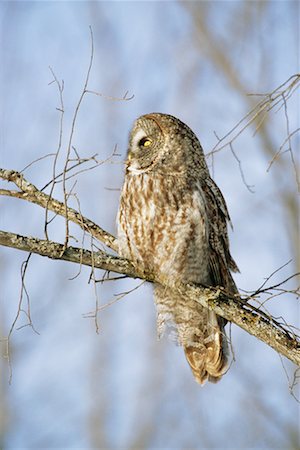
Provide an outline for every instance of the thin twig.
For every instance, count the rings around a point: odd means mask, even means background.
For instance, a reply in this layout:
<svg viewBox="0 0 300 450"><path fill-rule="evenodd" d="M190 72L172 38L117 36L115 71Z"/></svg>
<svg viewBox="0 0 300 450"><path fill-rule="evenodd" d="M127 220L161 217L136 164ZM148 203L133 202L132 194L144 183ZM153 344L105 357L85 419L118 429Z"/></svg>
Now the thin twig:
<svg viewBox="0 0 300 450"><path fill-rule="evenodd" d="M102 305L97 307L95 311L87 313L82 316L85 318L93 318L97 316L97 313L109 307L123 299L123 298L127 296L141 287L145 282L145 280L144 280L135 287L127 291L117 294L115 294L116 298Z"/></svg>
<svg viewBox="0 0 300 450"><path fill-rule="evenodd" d="M64 82L60 82L56 76L52 68L49 65L49 69L51 72L53 77L53 81L56 85L58 89L59 95L60 104L60 108L56 108L60 112L59 129L59 137L57 147L57 149L53 163L52 170L52 179L53 181L51 186L49 195L49 199L51 199L54 191L56 174L56 168L59 155L61 150L63 137L63 133L64 111L64 102L63 98ZM48 239L48 226L53 220L52 218L50 222L48 218L49 216L48 204L45 210L45 219L44 232L47 239Z"/></svg>
<svg viewBox="0 0 300 450"><path fill-rule="evenodd" d="M65 217L65 204L40 191L31 183L27 181L23 175L16 171L4 169L0 169L0 178L13 183L21 190L17 191L1 189L0 194L25 200L38 205L43 208L47 208L57 214ZM80 214L79 212L72 208L68 207L68 219L78 225L84 230L88 232L97 239L113 250L117 250L117 242L114 236L105 231L95 223Z"/></svg>
<svg viewBox="0 0 300 450"><path fill-rule="evenodd" d="M134 94L129 97L127 97L128 93L128 91L125 92L124 96L119 98L120 97L109 96L96 91L90 90L86 90L86 93L95 94L93 95L99 96L105 99L113 101L128 101L133 99L134 98Z"/></svg>
<svg viewBox="0 0 300 450"><path fill-rule="evenodd" d="M63 173L63 183L62 181L63 187L64 198L65 212L65 247L67 247L69 238L69 220L68 213L67 196L66 175L69 163L69 158L71 153L73 138L79 110L86 92L89 80L93 62L94 54L94 47L93 32L91 26L90 27L91 50L89 63L85 80L83 89L77 104L75 110L72 121L68 144L66 158Z"/></svg>

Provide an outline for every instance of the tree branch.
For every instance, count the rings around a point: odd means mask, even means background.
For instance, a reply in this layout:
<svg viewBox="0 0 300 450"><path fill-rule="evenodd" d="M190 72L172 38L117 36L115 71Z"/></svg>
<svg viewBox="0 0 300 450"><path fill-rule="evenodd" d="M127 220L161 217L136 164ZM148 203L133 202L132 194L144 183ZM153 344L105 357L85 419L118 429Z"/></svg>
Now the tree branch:
<svg viewBox="0 0 300 450"><path fill-rule="evenodd" d="M133 278L139 278L163 284L177 291L183 296L188 297L240 327L265 343L296 364L300 366L300 342L299 337L292 333L262 311L250 304L243 301L237 296L230 296L222 288L209 288L197 285L177 283L171 285L165 280L161 280L158 274L146 273L133 266L130 261L110 255L102 251L94 252L83 249L72 247L65 248L63 244L40 239L22 236L16 234L0 231L0 245L15 248L23 251L35 253L53 259L58 259L123 274Z"/></svg>
<svg viewBox="0 0 300 450"><path fill-rule="evenodd" d="M69 220L77 224L85 231L89 232L94 237L105 244L108 247L116 251L117 251L116 238L105 231L94 222L86 218L73 208L67 207L67 210L65 203L59 201L44 193L37 189L34 185L27 181L21 173L12 170L0 169L0 178L9 182L13 182L21 191L16 191L0 189L0 195L8 196L22 199L38 205L45 209L50 210L59 215L65 217L67 216Z"/></svg>

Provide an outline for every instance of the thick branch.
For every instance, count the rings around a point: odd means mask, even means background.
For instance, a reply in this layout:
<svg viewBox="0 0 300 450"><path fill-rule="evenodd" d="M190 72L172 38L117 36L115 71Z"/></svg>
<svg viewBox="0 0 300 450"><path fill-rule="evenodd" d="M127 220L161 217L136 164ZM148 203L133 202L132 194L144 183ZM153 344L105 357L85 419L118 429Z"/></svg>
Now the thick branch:
<svg viewBox="0 0 300 450"><path fill-rule="evenodd" d="M67 212L68 219L78 225L84 230L89 232L94 237L105 244L108 247L114 250L117 250L116 243L116 239L112 235L105 231L95 223L81 215L79 212L72 208L68 207L66 208L65 204L53 198L37 189L34 185L28 182L21 173L12 170L0 169L0 178L13 183L22 191L15 191L0 189L0 195L4 195L19 198L41 206L42 208L50 210L59 215L66 217L66 210Z"/></svg>
<svg viewBox="0 0 300 450"><path fill-rule="evenodd" d="M192 298L193 300L214 311L219 315L234 323L249 333L266 343L279 353L285 356L297 365L300 365L300 343L299 339L277 324L273 319L254 307L241 301L239 298L232 297L226 294L223 290L216 288L207 288L194 285L180 284L170 287L179 291L183 296ZM135 278L141 278L151 282L155 281L167 285L167 283L161 281L157 275L147 274L134 267L130 261L109 255L101 251L92 253L91 251L70 247L64 250L64 245L55 242L22 236L11 233L0 231L0 245L11 247L21 250L34 253L54 259L59 259L81 264L88 266L120 273Z"/></svg>
<svg viewBox="0 0 300 450"><path fill-rule="evenodd" d="M33 253L53 259L58 260L62 260L119 273L135 278L145 278L145 274L141 272L138 273L130 261L114 256L108 254L102 251L93 252L84 249L73 247L69 247L65 249L64 245L59 243L48 240L43 240L36 238L24 236L8 232L0 231L0 245L17 249L19 250ZM149 276L148 280L152 282L154 278Z"/></svg>

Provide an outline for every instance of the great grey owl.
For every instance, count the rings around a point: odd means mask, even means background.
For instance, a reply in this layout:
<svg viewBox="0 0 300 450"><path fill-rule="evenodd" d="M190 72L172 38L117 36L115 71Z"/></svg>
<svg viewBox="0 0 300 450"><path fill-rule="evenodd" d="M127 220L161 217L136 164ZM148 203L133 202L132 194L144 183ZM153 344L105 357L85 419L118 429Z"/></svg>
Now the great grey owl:
<svg viewBox="0 0 300 450"><path fill-rule="evenodd" d="M120 255L130 260L136 265L151 272L160 274L164 280L198 283L210 286L222 286L230 293L238 293L230 271L239 271L230 254L227 230L227 224L230 220L225 201L219 189L210 176L202 148L196 136L188 126L173 116L159 113L151 113L139 117L134 124L130 136L125 178L120 200L118 216L118 238ZM206 380L217 382L227 370L229 353L227 340L224 329L225 320L213 312L161 285L157 284L154 288L154 293L157 310L157 327L159 336L165 333L175 337L178 344L182 346L197 383L203 384Z"/></svg>

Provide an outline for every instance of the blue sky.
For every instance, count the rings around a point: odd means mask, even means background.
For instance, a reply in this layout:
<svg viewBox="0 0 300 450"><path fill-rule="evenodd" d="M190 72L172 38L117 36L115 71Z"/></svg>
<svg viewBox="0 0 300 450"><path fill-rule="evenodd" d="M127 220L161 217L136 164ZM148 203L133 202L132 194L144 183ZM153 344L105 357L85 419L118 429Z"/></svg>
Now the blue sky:
<svg viewBox="0 0 300 450"><path fill-rule="evenodd" d="M130 101L112 101L93 95L85 96L79 115L73 142L82 157L98 153L101 160L107 158L117 143L121 157L79 177L75 188L83 213L114 234L119 192L106 189L121 187L128 134L134 119L143 113L154 111L171 113L191 125L207 152L215 145L214 130L221 137L248 111L247 93L269 92L299 70L297 4L292 2L195 2L211 34L209 39L197 31L194 20L184 2L11 2L0 2L1 43L0 94L1 166L20 170L33 160L56 150L59 132L59 97L49 69L50 65L58 78L64 80L64 103L65 107L64 146L67 141L73 112L82 90L90 55L89 25L93 29L95 52L89 88L119 98L127 91L135 97ZM6 361L0 365L7 421L3 441L3 448L94 448L114 448L139 446L143 448L283 448L297 426L299 407L289 394L287 380L278 354L234 326L232 330L236 359L230 371L219 384L200 387L194 383L180 348L170 343L157 341L151 287L145 285L123 300L104 310L100 316L101 332L97 335L92 320L83 318L95 305L94 288L88 283L89 271L83 268L78 278L69 281L79 270L70 264L55 262L33 255L26 278L34 324L40 334L36 334L28 327L15 332L12 341L13 383L8 386ZM242 182L237 163L227 148L215 157L214 176L227 201L234 227L231 237L232 252L242 272L235 279L242 289L255 289L270 273L293 257L286 212L278 200L278 191L293 191L292 169L283 176L279 165L266 174L269 158L262 149L263 141L259 133L253 138L253 129L244 133L234 144L248 182L255 185L255 194L250 193ZM20 265L25 256L14 250L1 248L0 255L0 332L6 335L17 309L20 286ZM0 229L43 238L43 215L39 207L0 197ZM51 161L49 157L25 171L27 177L39 187L51 178ZM286 135L283 111L271 116L268 123L273 148L279 148ZM211 57L214 42L231 64L233 72L246 88L242 94L222 71L222 66ZM97 287L102 302L108 302L116 294L136 285L138 281L126 280ZM292 299L280 297L269 307L290 321L296 321L298 311ZM63 241L64 223L58 218L50 228L50 239ZM296 98L289 104L290 124L294 130L299 119ZM81 233L74 227L74 235L81 241ZM288 275L293 268L286 268L281 277ZM286 368L292 373L292 366L285 361Z"/></svg>

